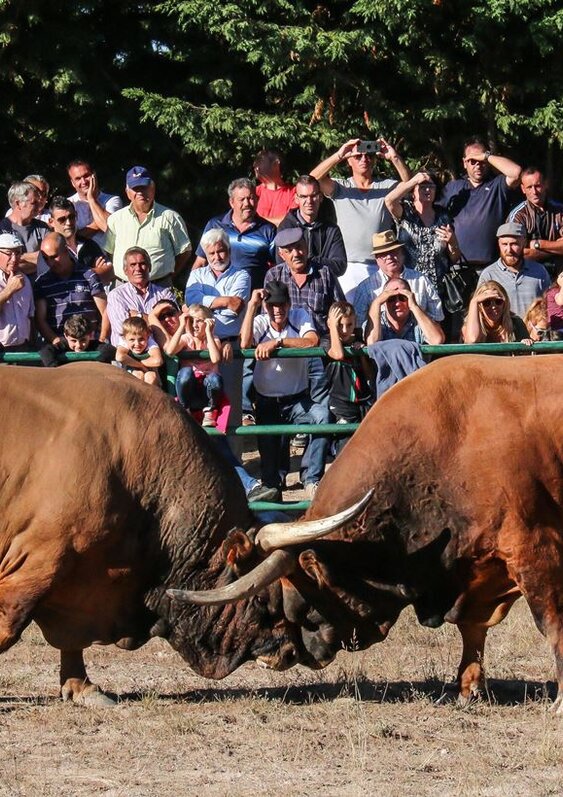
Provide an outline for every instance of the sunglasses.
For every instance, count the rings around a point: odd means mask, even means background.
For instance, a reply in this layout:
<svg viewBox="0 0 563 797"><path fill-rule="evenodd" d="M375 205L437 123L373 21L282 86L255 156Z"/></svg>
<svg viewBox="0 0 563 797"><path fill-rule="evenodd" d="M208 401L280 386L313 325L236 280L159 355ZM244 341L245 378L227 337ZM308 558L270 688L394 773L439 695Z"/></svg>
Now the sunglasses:
<svg viewBox="0 0 563 797"><path fill-rule="evenodd" d="M168 310L163 312L162 312L159 317L161 321L176 317L176 312L172 310Z"/></svg>
<svg viewBox="0 0 563 797"><path fill-rule="evenodd" d="M408 302L408 298L406 295L402 294L397 294L390 296L387 300L387 302L404 302L404 303Z"/></svg>
<svg viewBox="0 0 563 797"><path fill-rule="evenodd" d="M482 302L483 306L487 308L494 307L494 308L501 307L505 304L503 299L499 299L491 298L492 299L487 299Z"/></svg>
<svg viewBox="0 0 563 797"><path fill-rule="evenodd" d="M483 164L484 166L484 161L476 160L478 159L469 158L464 160L468 165L474 166L478 164Z"/></svg>
<svg viewBox="0 0 563 797"><path fill-rule="evenodd" d="M549 336L550 332L550 328L539 327L534 324L531 324L532 328L535 332L540 340L541 340Z"/></svg>
<svg viewBox="0 0 563 797"><path fill-rule="evenodd" d="M372 159L372 155L368 153L358 153L360 154L356 154L352 155L353 158L358 161L363 159L370 160Z"/></svg>
<svg viewBox="0 0 563 797"><path fill-rule="evenodd" d="M63 224L70 220L75 220L76 218L76 214L74 213L69 213L69 214L61 216L57 218L53 217L53 220L57 223Z"/></svg>

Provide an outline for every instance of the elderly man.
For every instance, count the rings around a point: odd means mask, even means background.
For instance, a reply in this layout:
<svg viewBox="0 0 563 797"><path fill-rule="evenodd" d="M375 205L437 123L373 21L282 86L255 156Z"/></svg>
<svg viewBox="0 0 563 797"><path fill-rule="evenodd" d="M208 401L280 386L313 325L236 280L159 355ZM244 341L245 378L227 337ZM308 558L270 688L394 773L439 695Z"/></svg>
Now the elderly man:
<svg viewBox="0 0 563 797"><path fill-rule="evenodd" d="M254 384L256 392L256 406L257 420L263 424L292 423L323 424L329 421L329 407L315 402L309 396L307 360L303 358L271 359L277 349L302 349L318 345L319 338L314 329L311 317L304 308L292 308L288 288L281 282L271 281L266 289L253 291L241 331L241 343L243 347L255 346ZM312 499L323 474L328 450L328 437L314 436L309 446L307 464L302 463L302 480L307 498ZM267 435L260 435L258 439L263 481L268 486L281 489L280 467L282 463L282 439ZM264 301L266 314L259 314Z"/></svg>
<svg viewBox="0 0 563 797"><path fill-rule="evenodd" d="M385 288L374 300L369 310L369 316L366 341L368 345L384 340L398 339L407 340L421 344L425 343L436 345L443 343L445 338L444 333L440 325L419 307L415 296L406 280L401 278L390 278L386 284Z"/></svg>
<svg viewBox="0 0 563 797"><path fill-rule="evenodd" d="M42 241L49 232L49 227L43 222L37 219L36 216L43 202L36 187L30 182L13 182L8 191L8 199L11 210L11 214L0 221L0 232L14 233L23 243L24 251L20 260L20 267L23 272L34 277L36 273L38 256Z"/></svg>
<svg viewBox="0 0 563 797"><path fill-rule="evenodd" d="M527 235L527 241L523 257L532 259L543 264L554 278L563 265L563 205L552 201L548 197L548 187L546 179L540 170L533 165L521 171L520 187L526 199L511 211L507 220L521 224L525 227Z"/></svg>
<svg viewBox="0 0 563 797"><path fill-rule="evenodd" d="M319 215L322 199L320 184L315 178L308 175L302 175L297 179L295 197L298 209L290 210L278 226L278 232L290 228L301 227L306 242L311 264L318 262L328 266L335 276L340 277L345 273L347 266L347 258L341 231L337 224L320 220ZM282 261L281 255L278 254L278 263Z"/></svg>
<svg viewBox="0 0 563 797"><path fill-rule="evenodd" d="M276 234L276 227L258 215L256 211L257 198L255 185L248 178L238 178L229 184L228 193L231 210L225 215L212 218L206 225L204 233L211 229L218 228L225 230L229 238L231 249L231 262L235 269L247 271L251 279L251 288L262 288L267 269L275 260L275 249L273 241ZM197 256L191 270L199 268L206 263L205 253L200 244L196 252Z"/></svg>
<svg viewBox="0 0 563 797"><path fill-rule="evenodd" d="M107 313L111 330L111 343L117 347L121 338L123 321L130 316L139 315L147 315L159 301L168 300L176 307L174 295L170 288L161 286L150 281L151 267L151 259L149 253L141 247L133 246L126 250L123 256L122 269L127 281L109 292L108 299Z"/></svg>
<svg viewBox="0 0 563 797"><path fill-rule="evenodd" d="M232 358L233 348L239 349L239 336L246 305L250 296L250 277L246 271L236 269L230 262L230 242L227 234L222 228L214 228L207 231L201 238L200 245L205 254L207 265L191 272L186 286L185 301L187 305L195 303L206 306L213 311L215 322L214 334L220 338L223 344L223 361L220 366L220 372L223 379L225 391L230 401L229 427L235 427L241 424L241 393L243 360Z"/></svg>
<svg viewBox="0 0 563 797"><path fill-rule="evenodd" d="M366 322L369 308L373 301L384 289L388 281L392 278L401 278L407 281L416 299L417 305L432 319L439 322L443 320L444 316L441 303L435 288L426 277L416 270L405 266L406 255L404 245L396 236L392 229L373 235L373 252L378 268L367 277L357 288L354 302L358 323L361 327Z"/></svg>
<svg viewBox="0 0 563 797"><path fill-rule="evenodd" d="M12 233L0 233L0 351L27 351L32 337L31 330L31 321L35 311L32 286L29 279L21 272L19 264L23 248L22 241Z"/></svg>
<svg viewBox="0 0 563 797"><path fill-rule="evenodd" d="M183 220L177 212L155 202L156 185L146 167L134 166L126 174L126 194L130 204L109 216L103 247L113 258L114 271L120 281L124 281L126 277L122 265L125 251L134 246L141 247L148 252L152 263L151 280L164 287L171 287L172 278L186 268L191 254L191 243Z"/></svg>
<svg viewBox="0 0 563 797"><path fill-rule="evenodd" d="M48 226L54 231L60 234L65 238L67 247L77 259L78 263L86 269L91 268L100 279L104 285L108 285L112 282L114 275L112 265L106 258L105 254L94 238L84 241L77 239L77 211L75 205L69 200L61 196L56 196L51 199ZM38 262L38 270L41 274L47 268L41 268L42 259L40 255Z"/></svg>
<svg viewBox="0 0 563 797"><path fill-rule="evenodd" d="M288 286L292 308L305 308L311 313L315 327L323 343L329 344L329 333L327 323L328 312L332 302L344 300L344 295L329 265L319 257L310 259L304 231L300 226L285 229L278 232L274 241L283 262L271 268L267 273L264 285L266 289L272 280L282 282Z"/></svg>
<svg viewBox="0 0 563 797"><path fill-rule="evenodd" d="M550 278L544 266L532 260L524 259L524 251L526 240L526 228L522 225L511 221L498 227L497 232L498 247L500 256L495 262L483 270L480 276L478 284L490 280L494 280L504 287L509 297L511 311L523 319L526 312L533 300L541 296L550 286Z"/></svg>
<svg viewBox="0 0 563 797"><path fill-rule="evenodd" d="M333 201L338 224L342 232L348 260L347 272L340 280L348 301L353 302L355 290L359 283L366 278L373 263L371 245L372 235L391 227L392 220L384 201L386 194L398 184L396 179L375 180L373 175L375 159L377 157L393 165L402 181L410 179L410 171L401 157L389 143L381 138L376 141L376 152L364 152L359 138L349 140L310 172L319 182L323 193ZM351 176L347 178L330 178L329 171L345 160L351 169Z"/></svg>
<svg viewBox="0 0 563 797"><path fill-rule="evenodd" d="M101 248L104 243L104 234L107 228L107 219L113 213L122 208L122 202L120 197L103 192L99 188L96 174L89 163L83 160L78 159L68 163L67 172L75 193L67 198L75 205L77 216L77 234L80 239L93 239Z"/></svg>
<svg viewBox="0 0 563 797"><path fill-rule="evenodd" d="M50 232L43 240L41 247L41 254L50 269L36 279L35 286L36 322L38 330L48 343L58 344L63 334L64 322L73 315L83 315L91 322L95 338L104 341L108 338L109 330L106 311L106 296L101 281L91 269L84 269L67 248L65 238L57 232Z"/></svg>
<svg viewBox="0 0 563 797"><path fill-rule="evenodd" d="M495 231L506 217L510 204L510 190L518 186L521 167L509 159L491 152L483 139L475 136L467 140L464 145L463 164L467 174L461 178L447 183L439 203L448 211L454 222L456 235L460 249L470 267L477 271L492 262L496 256ZM496 175L491 171L491 167L497 171Z"/></svg>

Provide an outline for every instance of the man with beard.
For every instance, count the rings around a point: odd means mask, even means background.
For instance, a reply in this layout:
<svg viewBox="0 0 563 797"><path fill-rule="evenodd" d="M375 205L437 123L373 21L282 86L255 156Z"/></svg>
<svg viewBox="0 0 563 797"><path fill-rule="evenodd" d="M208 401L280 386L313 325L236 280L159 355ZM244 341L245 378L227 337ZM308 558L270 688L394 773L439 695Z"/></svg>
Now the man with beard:
<svg viewBox="0 0 563 797"><path fill-rule="evenodd" d="M215 228L207 231L201 238L200 245L205 254L207 265L191 272L186 286L185 301L187 305L200 304L212 310L215 322L214 334L222 341L223 361L220 366L220 373L223 379L224 389L230 401L229 428L240 425L242 412L241 407L242 359L233 359L233 349L239 349L239 336L246 305L250 296L250 278L246 270L238 270L231 264L231 249L228 235L222 228Z"/></svg>
<svg viewBox="0 0 563 797"><path fill-rule="evenodd" d="M524 249L526 241L526 228L522 225L511 221L500 226L497 230L497 235L500 257L493 263L482 271L478 284L492 279L504 287L510 300L510 308L512 312L523 318L531 302L542 295L550 287L550 278L544 266L532 260L524 259Z"/></svg>
<svg viewBox="0 0 563 797"><path fill-rule="evenodd" d="M141 166L134 166L126 174L126 194L130 202L128 206L113 213L107 220L107 229L103 247L113 258L114 270L118 279L123 283L127 278L122 266L125 252L134 245L148 251L152 265L150 279L162 287L171 287L172 278L186 268L191 252L191 243L183 220L177 212L155 202L156 185L147 169Z"/></svg>

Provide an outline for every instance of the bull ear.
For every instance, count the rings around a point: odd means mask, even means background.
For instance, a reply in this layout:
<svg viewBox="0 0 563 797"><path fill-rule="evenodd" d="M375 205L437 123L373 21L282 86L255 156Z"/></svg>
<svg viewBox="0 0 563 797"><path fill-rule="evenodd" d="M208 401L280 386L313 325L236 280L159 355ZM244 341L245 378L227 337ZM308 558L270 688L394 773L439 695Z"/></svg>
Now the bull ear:
<svg viewBox="0 0 563 797"><path fill-rule="evenodd" d="M233 570L237 571L237 566L249 557L254 552L254 546L244 531L236 529L229 533L223 544L223 556L226 562Z"/></svg>
<svg viewBox="0 0 563 797"><path fill-rule="evenodd" d="M311 549L301 552L298 558L299 563L304 572L312 579L316 581L319 588L321 589L329 586L328 574L325 567L317 558L315 552Z"/></svg>

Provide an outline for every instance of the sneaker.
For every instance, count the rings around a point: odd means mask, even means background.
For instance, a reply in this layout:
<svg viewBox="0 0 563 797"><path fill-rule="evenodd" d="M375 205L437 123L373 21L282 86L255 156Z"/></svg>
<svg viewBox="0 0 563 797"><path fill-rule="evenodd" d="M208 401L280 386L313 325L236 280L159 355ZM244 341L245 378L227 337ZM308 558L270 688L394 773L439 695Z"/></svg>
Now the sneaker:
<svg viewBox="0 0 563 797"><path fill-rule="evenodd" d="M318 488L318 483L307 483L304 488L305 496L307 500L313 500L315 496L316 492Z"/></svg>
<svg viewBox="0 0 563 797"><path fill-rule="evenodd" d="M258 483L251 489L247 495L247 500L250 502L264 501L275 502L279 502L281 499L281 494L280 490L274 487L269 487L261 483Z"/></svg>
<svg viewBox="0 0 563 797"><path fill-rule="evenodd" d="M256 420L254 414L249 412L249 413L244 414L242 417L242 425L245 426L252 426L256 425Z"/></svg>
<svg viewBox="0 0 563 797"><path fill-rule="evenodd" d="M205 408L203 411L202 423L202 427L209 427L214 428L217 424L217 417L218 413L216 409Z"/></svg>

